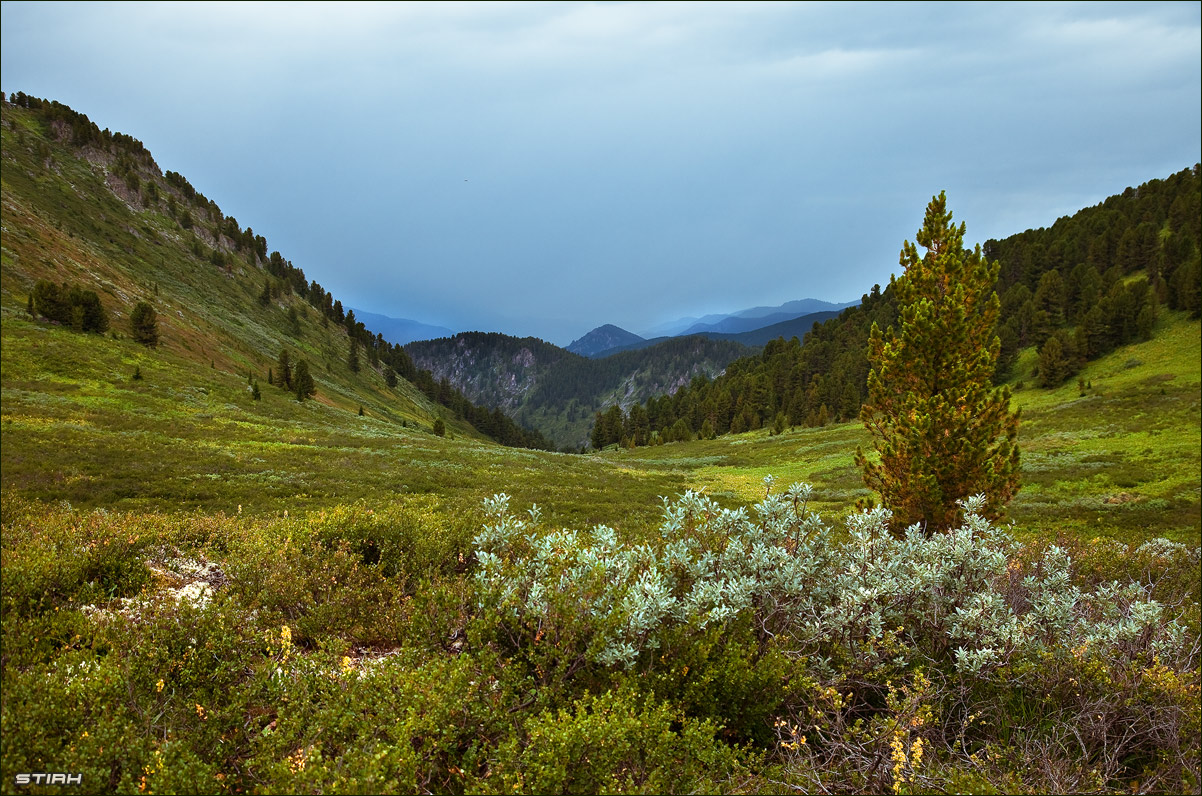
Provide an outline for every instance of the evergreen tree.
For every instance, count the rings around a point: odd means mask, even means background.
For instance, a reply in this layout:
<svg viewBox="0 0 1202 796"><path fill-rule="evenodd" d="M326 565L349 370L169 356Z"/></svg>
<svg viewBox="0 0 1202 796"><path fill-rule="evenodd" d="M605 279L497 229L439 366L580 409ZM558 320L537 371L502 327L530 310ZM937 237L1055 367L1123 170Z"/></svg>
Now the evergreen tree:
<svg viewBox="0 0 1202 796"><path fill-rule="evenodd" d="M350 341L350 346L347 363L350 370L355 373L358 373L360 369L360 364L358 348L358 341L353 338Z"/></svg>
<svg viewBox="0 0 1202 796"><path fill-rule="evenodd" d="M71 319L70 306L58 285L47 280L38 280L35 284L31 295L32 303L37 315L62 324L69 324Z"/></svg>
<svg viewBox="0 0 1202 796"><path fill-rule="evenodd" d="M261 400L261 393L257 380L252 385L252 396L253 400L257 401Z"/></svg>
<svg viewBox="0 0 1202 796"><path fill-rule="evenodd" d="M605 445L605 438L603 420L603 414L598 410L595 414L593 428L591 434L591 445L594 450L601 450Z"/></svg>
<svg viewBox="0 0 1202 796"><path fill-rule="evenodd" d="M280 376L279 380L281 385L284 389L292 389L293 385L293 376L289 353L286 348L281 350L279 356L278 363L280 370Z"/></svg>
<svg viewBox="0 0 1202 796"><path fill-rule="evenodd" d="M988 516L996 517L1016 492L1019 484L1018 413L1009 411L1009 389L990 389L1000 349L996 328L1000 305L995 289L999 266L982 257L980 245L973 251L963 250L964 225L954 226L943 192L928 205L923 225L915 240L928 251L920 258L916 246L906 240L899 260L905 273L891 283L898 305L898 329L891 326L883 333L875 322L869 336L868 399L860 415L871 436L880 461L871 461L861 448L855 456L868 487L879 492L885 506L893 511L895 530L920 522L928 533L950 529L960 514L955 501L983 492L988 498Z"/></svg>
<svg viewBox="0 0 1202 796"><path fill-rule="evenodd" d="M316 387L306 360L300 360L297 364L292 378L294 386L294 392L298 401L302 402L316 393Z"/></svg>
<svg viewBox="0 0 1202 796"><path fill-rule="evenodd" d="M439 437L444 437L446 433L445 423L442 418L437 418L434 422L432 432Z"/></svg>
<svg viewBox="0 0 1202 796"><path fill-rule="evenodd" d="M1067 334L1062 331L1052 336L1040 347L1036 369L1036 375L1041 386L1048 388L1058 386L1076 370L1075 355L1075 347L1069 348Z"/></svg>
<svg viewBox="0 0 1202 796"><path fill-rule="evenodd" d="M132 336L135 341L152 348L157 346L159 339L157 324L157 314L149 303L143 301L137 303L130 314L130 323Z"/></svg>

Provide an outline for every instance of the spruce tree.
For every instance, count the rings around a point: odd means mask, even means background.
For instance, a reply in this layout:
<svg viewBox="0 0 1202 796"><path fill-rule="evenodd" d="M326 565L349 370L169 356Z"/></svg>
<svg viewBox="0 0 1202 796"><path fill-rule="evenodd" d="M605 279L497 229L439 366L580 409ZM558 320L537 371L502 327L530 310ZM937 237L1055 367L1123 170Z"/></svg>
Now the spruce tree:
<svg viewBox="0 0 1202 796"><path fill-rule="evenodd" d="M880 460L872 460L859 448L855 457L868 487L880 493L884 505L893 512L895 531L920 522L928 534L952 527L960 515L957 500L982 492L988 498L987 515L995 518L1019 487L1018 413L1009 411L1009 389L990 389L1000 349L996 326L1000 305L995 289L999 265L984 258L979 245L972 251L963 250L964 225L954 226L943 192L929 203L924 223L915 240L928 251L921 257L912 243L905 241L899 260L905 273L891 281L898 308L898 325L883 332L874 322L869 336L868 397L860 416L871 435Z"/></svg>
<svg viewBox="0 0 1202 796"><path fill-rule="evenodd" d="M293 385L293 376L289 353L286 348L281 350L278 361L280 372L280 384L285 389L292 389Z"/></svg>
<svg viewBox="0 0 1202 796"><path fill-rule="evenodd" d="M302 402L307 398L315 394L316 390L315 383L311 375L307 360L300 360L295 367L295 371L292 376L294 392L298 401Z"/></svg>
<svg viewBox="0 0 1202 796"><path fill-rule="evenodd" d="M134 340L150 348L156 347L159 340L159 335L157 327L157 314L149 303L143 301L137 303L130 314L130 323L132 335Z"/></svg>

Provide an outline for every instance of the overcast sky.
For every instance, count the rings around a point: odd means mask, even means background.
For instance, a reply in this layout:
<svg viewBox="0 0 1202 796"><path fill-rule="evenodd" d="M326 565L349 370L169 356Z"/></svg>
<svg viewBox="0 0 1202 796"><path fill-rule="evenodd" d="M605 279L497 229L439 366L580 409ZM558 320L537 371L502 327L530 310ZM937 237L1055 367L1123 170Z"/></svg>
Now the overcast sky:
<svg viewBox="0 0 1202 796"><path fill-rule="evenodd" d="M450 327L535 335L563 345L604 322L639 332L665 320L810 297L845 302L890 279L903 241L913 239L929 198L943 188L971 243L1044 225L1130 186L1189 167L1202 159L1202 6L1198 2L1114 4L532 4L132 4L2 3L2 88L65 102L100 125L141 138L164 170L175 170L349 306Z"/></svg>

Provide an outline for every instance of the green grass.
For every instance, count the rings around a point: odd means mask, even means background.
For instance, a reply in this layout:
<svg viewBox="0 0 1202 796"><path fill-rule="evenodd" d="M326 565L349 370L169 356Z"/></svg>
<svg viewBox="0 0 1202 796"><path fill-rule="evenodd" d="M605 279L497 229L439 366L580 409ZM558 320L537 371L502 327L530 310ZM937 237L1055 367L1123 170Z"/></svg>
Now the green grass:
<svg viewBox="0 0 1202 796"><path fill-rule="evenodd" d="M1200 532L1200 397L1199 322L1168 315L1151 341L1125 347L1087 366L1081 376L1093 385L1081 398L1076 381L1048 390L1028 386L1014 392L1013 404L1022 410L1020 437L1023 486L1007 513L1023 538L1053 540L1062 534L1082 540L1102 536L1137 544L1156 535L1197 546ZM828 515L846 515L859 498L870 496L852 459L856 446L871 447L870 437L858 422L813 429L797 429L772 437L766 429L718 439L607 453L608 458L651 473L679 472L689 487L737 504L749 504L763 495L762 477L772 473L780 484L806 480L816 488L815 506ZM1016 371L1029 374L1035 352L1025 351Z"/></svg>
<svg viewBox="0 0 1202 796"><path fill-rule="evenodd" d="M832 517L848 513L859 498L868 496L852 458L854 450L871 442L858 422L770 435L764 430L716 439L578 456L507 449L454 433L447 440L372 413L366 418L320 402L297 403L288 393L262 384L263 400L252 401L244 377L195 364L168 351L150 351L129 341L78 334L32 321L10 308L3 317L4 375L1 460L6 490L30 498L125 510L253 512L317 509L355 500L385 501L406 494L435 494L466 510L494 492L510 492L518 503L539 503L566 525L645 526L657 517L657 496L698 488L730 504L749 504L763 495L763 476L771 474L782 484L805 480L816 487L815 507ZM1019 532L1041 538L1110 536L1133 543L1157 535L1196 545L1199 538L1199 399L1198 322L1168 317L1154 340L1122 349L1087 367L1082 376L1093 385L1081 398L1075 382L1052 390L1024 387L1013 398L1024 414L1020 433L1024 485L1008 511ZM131 379L136 366L144 379Z"/></svg>

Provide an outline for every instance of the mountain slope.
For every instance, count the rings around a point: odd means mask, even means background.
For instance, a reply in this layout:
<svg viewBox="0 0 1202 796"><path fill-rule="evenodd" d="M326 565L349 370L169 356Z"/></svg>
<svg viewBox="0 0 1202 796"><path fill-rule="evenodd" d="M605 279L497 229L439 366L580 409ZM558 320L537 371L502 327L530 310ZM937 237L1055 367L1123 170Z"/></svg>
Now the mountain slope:
<svg viewBox="0 0 1202 796"><path fill-rule="evenodd" d="M999 264L997 291L1000 297L998 379L1031 379L1043 387L1055 387L1072 378L1082 367L1121 346L1153 337L1165 306L1197 319L1202 311L1202 185L1197 165L1162 179L1154 179L1055 222L1051 227L1030 230L983 244L985 255ZM732 362L719 380L695 384L670 400L648 401L644 410L654 430L667 431L679 422L684 425L674 435L736 433L765 426L814 425L857 416L866 393L868 335L873 323L885 330L898 318L891 290L876 287L859 302L806 333L802 345L768 343L760 355ZM622 418L607 424L613 442L621 436Z"/></svg>
<svg viewBox="0 0 1202 796"><path fill-rule="evenodd" d="M110 336L84 335L97 357L123 351L122 360L153 368L148 357L173 371L192 371L196 380L231 379L249 389L258 381L263 400L246 405L252 414L291 395L269 383L279 377L279 355L286 350L294 363L305 359L316 382L315 404L338 412L382 418L399 428L433 429L439 421L450 433L484 438L466 418L482 419L490 434L516 442L522 433L503 423L417 371L403 351L368 331L329 294L276 252L267 253L267 241L225 214L178 173L163 172L140 142L126 135L99 130L86 117L62 105L18 94L3 106L3 263L0 286L5 312L5 398L13 379L37 382L62 363L7 357L28 336L48 341L68 332L32 315L44 316L29 299L39 279L94 291L112 323ZM130 346L128 316L137 301L149 302L157 311L160 342L155 350ZM126 381L130 374L113 372L95 378ZM184 384L188 376L178 372L169 380Z"/></svg>

